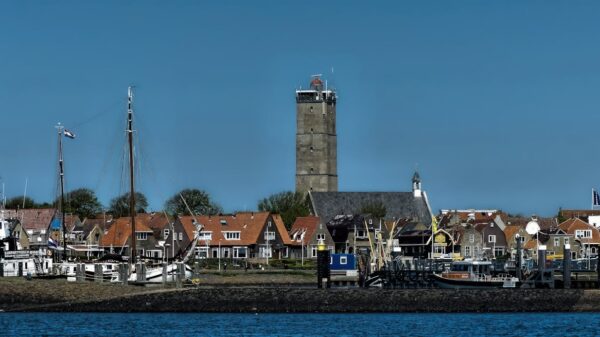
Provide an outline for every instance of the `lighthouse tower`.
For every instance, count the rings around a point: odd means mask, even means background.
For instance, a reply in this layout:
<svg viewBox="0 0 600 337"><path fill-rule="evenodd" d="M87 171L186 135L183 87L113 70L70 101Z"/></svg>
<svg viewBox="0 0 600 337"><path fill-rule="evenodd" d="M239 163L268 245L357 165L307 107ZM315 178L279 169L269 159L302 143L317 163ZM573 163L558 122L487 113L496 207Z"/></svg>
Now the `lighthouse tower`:
<svg viewBox="0 0 600 337"><path fill-rule="evenodd" d="M338 190L337 162L336 107L337 96L335 91L328 88L327 82L323 82L320 75L314 75L311 79L309 88L296 90L296 112L297 122L296 145L296 191L306 192L310 191L321 192L330 192Z"/></svg>

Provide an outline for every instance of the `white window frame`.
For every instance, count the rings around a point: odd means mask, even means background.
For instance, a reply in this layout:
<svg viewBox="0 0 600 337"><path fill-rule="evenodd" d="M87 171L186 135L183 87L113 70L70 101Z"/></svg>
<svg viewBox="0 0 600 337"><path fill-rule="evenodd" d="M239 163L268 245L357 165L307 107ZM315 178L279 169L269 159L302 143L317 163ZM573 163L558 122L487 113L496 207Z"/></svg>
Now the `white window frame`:
<svg viewBox="0 0 600 337"><path fill-rule="evenodd" d="M223 233L226 240L240 240L241 238L241 232L239 231L224 231Z"/></svg>
<svg viewBox="0 0 600 337"><path fill-rule="evenodd" d="M317 256L318 247L314 245L312 245L311 248L311 257L316 258L314 257L318 257Z"/></svg>
<svg viewBox="0 0 600 337"><path fill-rule="evenodd" d="M170 229L166 228L163 231L163 236L165 239L168 238L168 237L170 233Z"/></svg>
<svg viewBox="0 0 600 337"><path fill-rule="evenodd" d="M326 237L325 233L317 233L317 241L322 240L324 241Z"/></svg>
<svg viewBox="0 0 600 337"><path fill-rule="evenodd" d="M233 247L233 258L248 258L248 251L247 247ZM244 253L245 256L240 256L240 251L244 251L245 255Z"/></svg>
<svg viewBox="0 0 600 337"><path fill-rule="evenodd" d="M366 230L362 229L357 229L356 234L356 238L362 239L367 238L367 234ZM362 232L362 236L361 234Z"/></svg>
<svg viewBox="0 0 600 337"><path fill-rule="evenodd" d="M560 238L558 237L554 237L554 245L555 247L559 247L560 245Z"/></svg>
<svg viewBox="0 0 600 337"><path fill-rule="evenodd" d="M136 240L141 240L139 241L146 240L148 239L148 233L146 232L136 232Z"/></svg>
<svg viewBox="0 0 600 337"><path fill-rule="evenodd" d="M472 255L471 250L471 246L465 246L465 257L470 257L472 256L471 253Z"/></svg>
<svg viewBox="0 0 600 337"><path fill-rule="evenodd" d="M340 256L340 265L347 265L348 261L347 262L347 257L345 256Z"/></svg>
<svg viewBox="0 0 600 337"><path fill-rule="evenodd" d="M268 241L272 241L276 240L276 238L275 231L271 231L267 230L264 233L264 240Z"/></svg>
<svg viewBox="0 0 600 337"><path fill-rule="evenodd" d="M200 231L198 239L201 240L212 240L212 231Z"/></svg>
<svg viewBox="0 0 600 337"><path fill-rule="evenodd" d="M183 232L179 232L179 241L182 241L183 239Z"/></svg>
<svg viewBox="0 0 600 337"><path fill-rule="evenodd" d="M471 233L470 235L469 233L469 243L474 243L475 241L475 235Z"/></svg>
<svg viewBox="0 0 600 337"><path fill-rule="evenodd" d="M489 235L488 236L488 243L496 243L496 235L491 234Z"/></svg>
<svg viewBox="0 0 600 337"><path fill-rule="evenodd" d="M575 232L575 236L578 238L591 238L592 236L592 231L590 230L576 230Z"/></svg>

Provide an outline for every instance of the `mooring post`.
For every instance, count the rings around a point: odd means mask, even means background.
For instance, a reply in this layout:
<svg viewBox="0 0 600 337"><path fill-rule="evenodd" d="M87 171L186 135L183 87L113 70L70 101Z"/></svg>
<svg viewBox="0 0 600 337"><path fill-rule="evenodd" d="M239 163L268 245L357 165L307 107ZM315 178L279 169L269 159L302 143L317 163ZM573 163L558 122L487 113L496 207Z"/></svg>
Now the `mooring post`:
<svg viewBox="0 0 600 337"><path fill-rule="evenodd" d="M76 266L76 281L79 282L83 282L85 278L85 264L81 263L77 263Z"/></svg>
<svg viewBox="0 0 600 337"><path fill-rule="evenodd" d="M540 245L538 251L538 271L540 279L540 280L543 284L545 282L545 278L544 274L545 274L546 253L546 246L544 245Z"/></svg>
<svg viewBox="0 0 600 337"><path fill-rule="evenodd" d="M564 243L563 258L563 287L566 289L570 289L571 285L571 261L570 244L566 243L565 245Z"/></svg>
<svg viewBox="0 0 600 337"><path fill-rule="evenodd" d="M129 264L127 263L123 263L119 266L121 267L120 271L121 271L120 275L120 279L122 283L122 285L126 285L128 284L129 274Z"/></svg>
<svg viewBox="0 0 600 337"><path fill-rule="evenodd" d="M329 250L327 250L323 240L320 240L318 245L317 254L317 284L318 288L323 288L323 279L326 279L326 287L330 289L330 254Z"/></svg>
<svg viewBox="0 0 600 337"><path fill-rule="evenodd" d="M516 240L516 250L517 248L516 257L516 277L520 282L522 278L522 262L521 239L519 234L516 234L515 238Z"/></svg>
<svg viewBox="0 0 600 337"><path fill-rule="evenodd" d="M138 262L136 265L136 281L139 282L146 282L146 267L144 263L142 262Z"/></svg>
<svg viewBox="0 0 600 337"><path fill-rule="evenodd" d="M103 266L100 264L95 264L94 267L94 277L96 282L103 282Z"/></svg>
<svg viewBox="0 0 600 337"><path fill-rule="evenodd" d="M185 276L185 264L182 262L178 262L176 265L177 269L176 270L176 283L177 288L181 288L182 287L182 283Z"/></svg>

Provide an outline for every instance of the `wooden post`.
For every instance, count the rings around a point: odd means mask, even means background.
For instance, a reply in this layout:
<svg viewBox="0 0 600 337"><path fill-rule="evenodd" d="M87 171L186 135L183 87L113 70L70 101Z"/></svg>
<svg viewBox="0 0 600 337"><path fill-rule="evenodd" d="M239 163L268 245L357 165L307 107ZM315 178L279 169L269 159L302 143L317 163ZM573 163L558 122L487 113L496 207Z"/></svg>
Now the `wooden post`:
<svg viewBox="0 0 600 337"><path fill-rule="evenodd" d="M564 245L563 256L563 284L565 289L570 289L571 285L571 261L570 244L566 244Z"/></svg>
<svg viewBox="0 0 600 337"><path fill-rule="evenodd" d="M516 239L516 247L517 251L516 258L516 277L520 282L522 278L522 252L520 236L518 233L515 237Z"/></svg>
<svg viewBox="0 0 600 337"><path fill-rule="evenodd" d="M94 277L96 282L103 282L103 269L101 264L95 264L94 266L95 268L94 273Z"/></svg>
<svg viewBox="0 0 600 337"><path fill-rule="evenodd" d="M166 285L167 281L168 271L168 266L167 264L163 264L162 269L162 281L163 285Z"/></svg>

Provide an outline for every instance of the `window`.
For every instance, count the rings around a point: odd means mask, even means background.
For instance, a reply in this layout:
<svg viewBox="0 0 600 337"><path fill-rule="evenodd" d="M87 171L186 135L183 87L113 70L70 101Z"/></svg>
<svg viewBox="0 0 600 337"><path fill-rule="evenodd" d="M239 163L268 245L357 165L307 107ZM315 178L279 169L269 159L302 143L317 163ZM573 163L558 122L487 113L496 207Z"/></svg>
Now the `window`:
<svg viewBox="0 0 600 337"><path fill-rule="evenodd" d="M465 246L465 257L471 257L471 247L469 246Z"/></svg>
<svg viewBox="0 0 600 337"><path fill-rule="evenodd" d="M325 233L318 233L317 236L317 240L323 240L324 242L325 238Z"/></svg>
<svg viewBox="0 0 600 337"><path fill-rule="evenodd" d="M224 248L226 249L223 249L223 257L225 258L229 258L229 254L230 252L228 248Z"/></svg>
<svg viewBox="0 0 600 337"><path fill-rule="evenodd" d="M473 234L469 234L469 241L470 243L474 243L475 239L475 235Z"/></svg>
<svg viewBox="0 0 600 337"><path fill-rule="evenodd" d="M578 238L591 238L592 236L592 231L590 230L576 230L575 232L575 236Z"/></svg>
<svg viewBox="0 0 600 337"><path fill-rule="evenodd" d="M247 258L247 248L245 247L234 247L233 250L233 258Z"/></svg>
<svg viewBox="0 0 600 337"><path fill-rule="evenodd" d="M144 232L136 232L136 239L139 240L147 240L148 236L148 233Z"/></svg>
<svg viewBox="0 0 600 337"><path fill-rule="evenodd" d="M264 246L261 246L259 249L259 251L260 257L265 258L271 258L272 256L272 250L270 247L268 248Z"/></svg>
<svg viewBox="0 0 600 337"><path fill-rule="evenodd" d="M496 247L494 250L494 255L497 257L504 255L504 248L502 247Z"/></svg>
<svg viewBox="0 0 600 337"><path fill-rule="evenodd" d="M496 241L496 235L488 235L488 242L491 243L495 243Z"/></svg>
<svg viewBox="0 0 600 337"><path fill-rule="evenodd" d="M163 237L166 239L169 235L170 234L170 230L168 229L164 229L163 233Z"/></svg>
<svg viewBox="0 0 600 337"><path fill-rule="evenodd" d="M364 238L368 237L366 235L366 231L364 230L357 230L357 232L356 237L359 238Z"/></svg>
<svg viewBox="0 0 600 337"><path fill-rule="evenodd" d="M317 257L317 247L315 246L311 246L311 253L310 257Z"/></svg>
<svg viewBox="0 0 600 337"><path fill-rule="evenodd" d="M40 232L40 234L46 234L46 230L45 229L41 229Z"/></svg>
<svg viewBox="0 0 600 337"><path fill-rule="evenodd" d="M199 239L202 240L212 240L212 232L205 232L203 231L199 233Z"/></svg>
<svg viewBox="0 0 600 337"><path fill-rule="evenodd" d="M347 263L347 257L345 256L341 256L340 259L340 264L342 265L346 265Z"/></svg>
<svg viewBox="0 0 600 337"><path fill-rule="evenodd" d="M314 147L312 146L310 146L310 151L311 153L314 152Z"/></svg>
<svg viewBox="0 0 600 337"><path fill-rule="evenodd" d="M560 246L560 238L556 237L554 239L554 246L556 247Z"/></svg>
<svg viewBox="0 0 600 337"><path fill-rule="evenodd" d="M564 242L565 246L567 244L569 244L569 238L567 237L564 238Z"/></svg>
<svg viewBox="0 0 600 337"><path fill-rule="evenodd" d="M182 241L183 239L183 232L179 232L179 241Z"/></svg>
<svg viewBox="0 0 600 337"><path fill-rule="evenodd" d="M271 240L269 241L275 240L275 232L273 231L265 231L264 234L264 239L267 240Z"/></svg>
<svg viewBox="0 0 600 337"><path fill-rule="evenodd" d="M219 256L218 248L217 250L216 248L212 250L212 257L214 258L218 258Z"/></svg>
<svg viewBox="0 0 600 337"><path fill-rule="evenodd" d="M236 232L224 232L226 241L227 240L240 240L240 232L238 231Z"/></svg>

